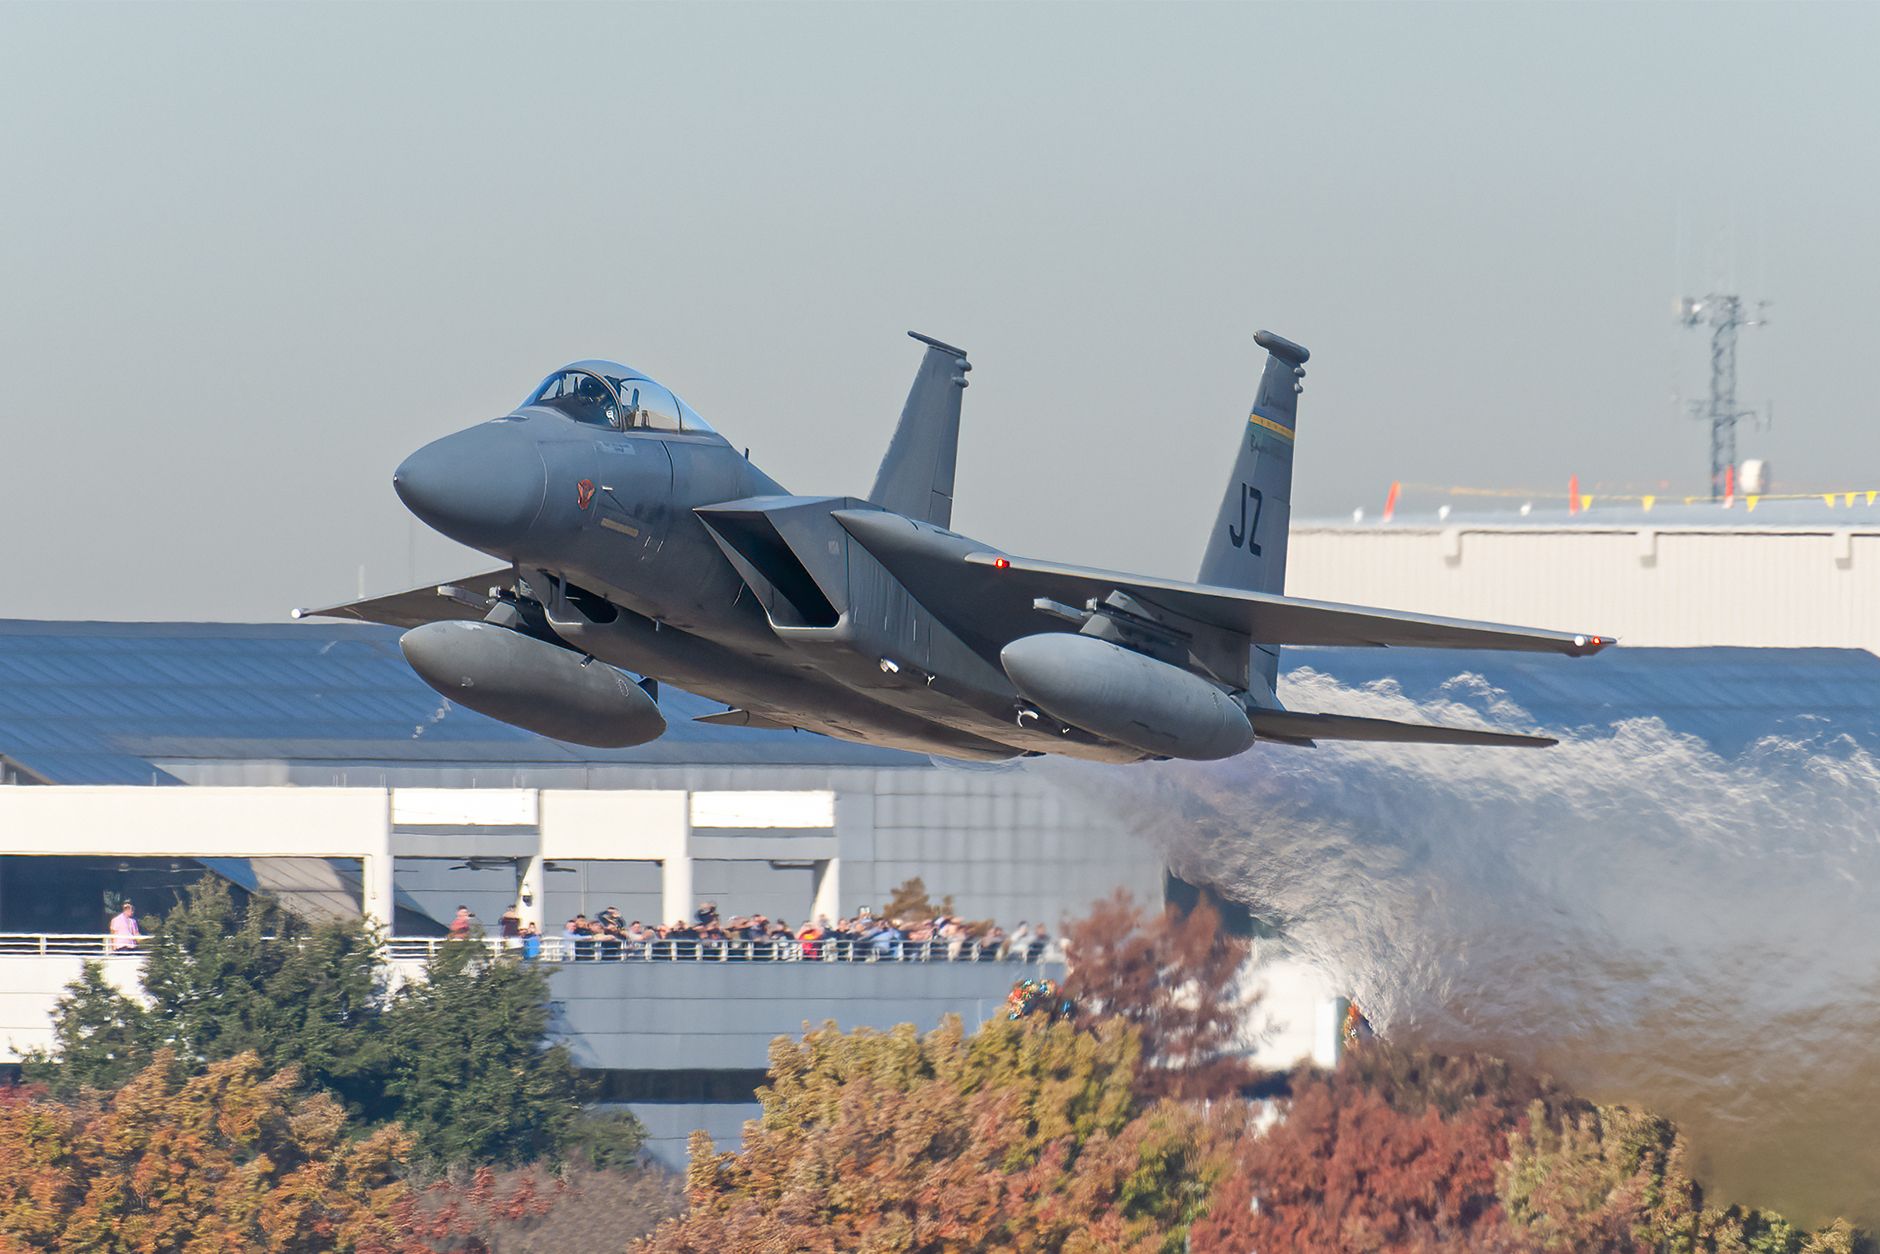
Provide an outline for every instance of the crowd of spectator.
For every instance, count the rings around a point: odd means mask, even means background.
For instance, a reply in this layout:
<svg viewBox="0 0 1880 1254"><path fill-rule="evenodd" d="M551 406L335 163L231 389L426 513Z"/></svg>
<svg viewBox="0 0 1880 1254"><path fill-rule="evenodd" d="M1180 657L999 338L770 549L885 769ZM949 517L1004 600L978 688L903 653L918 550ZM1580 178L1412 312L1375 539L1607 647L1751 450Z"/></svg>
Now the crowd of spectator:
<svg viewBox="0 0 1880 1254"><path fill-rule="evenodd" d="M722 917L715 902L703 902L692 917L667 924L628 920L612 905L591 918L583 913L567 920L547 956L564 960L649 960L672 959L833 961L916 960L943 961L1035 961L1045 957L1054 943L1046 928L1022 922L1009 933L996 924L968 922L946 914L921 919L877 917L870 907L862 906L855 915L833 921L821 914L795 928L787 920L758 914ZM530 960L544 956L544 940L533 924L524 923L512 906L499 921L499 936L506 946ZM451 935L470 935L476 921L467 907L460 907L450 926Z"/></svg>

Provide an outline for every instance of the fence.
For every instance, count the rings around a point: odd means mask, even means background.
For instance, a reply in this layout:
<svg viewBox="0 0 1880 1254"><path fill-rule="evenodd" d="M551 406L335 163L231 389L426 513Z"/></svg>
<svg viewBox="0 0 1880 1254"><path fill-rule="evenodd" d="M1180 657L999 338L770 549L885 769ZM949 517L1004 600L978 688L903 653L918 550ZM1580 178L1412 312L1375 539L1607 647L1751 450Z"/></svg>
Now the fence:
<svg viewBox="0 0 1880 1254"><path fill-rule="evenodd" d="M796 940L792 938L707 940L684 939L639 941L594 937L552 936L541 938L539 960L547 962L598 961L623 962L851 962L855 963L1028 962L1055 961L1060 957L1055 942L1032 942L1022 946L941 940L925 941ZM134 948L118 949L109 934L0 933L0 956L139 957L153 941L145 935ZM440 937L390 937L386 942L387 956L396 961L425 961L435 956L444 944L475 942L498 954L525 957L522 941L491 938L456 942Z"/></svg>
<svg viewBox="0 0 1880 1254"><path fill-rule="evenodd" d="M793 962L916 963L1037 962L1058 960L1055 942L1035 942L1019 946L942 940L873 942L858 940L735 939L719 940L673 939L640 940L559 935L541 938L539 960L547 962L595 961L616 962ZM399 938L388 941L392 957L403 960L429 959L449 938ZM481 942L497 953L525 956L521 940L486 939Z"/></svg>
<svg viewBox="0 0 1880 1254"><path fill-rule="evenodd" d="M0 955L110 956L114 953L137 953L135 949L114 951L112 935L98 933L52 934L0 933ZM141 943L148 943L147 937Z"/></svg>

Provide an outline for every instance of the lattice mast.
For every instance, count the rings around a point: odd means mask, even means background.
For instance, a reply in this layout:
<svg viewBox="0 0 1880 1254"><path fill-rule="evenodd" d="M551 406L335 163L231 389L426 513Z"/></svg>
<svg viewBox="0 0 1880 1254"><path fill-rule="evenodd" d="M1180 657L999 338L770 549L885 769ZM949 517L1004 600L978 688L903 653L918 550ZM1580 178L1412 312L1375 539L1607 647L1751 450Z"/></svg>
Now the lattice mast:
<svg viewBox="0 0 1880 1254"><path fill-rule="evenodd" d="M1743 300L1739 295L1714 293L1701 298L1684 298L1680 303L1680 319L1686 327L1708 326L1712 329L1710 391L1707 407L1695 402L1692 407L1698 417L1707 418L1711 428L1710 453L1711 500L1722 500L1728 493L1736 468L1736 429L1739 419L1755 417L1753 410L1738 409L1736 397L1736 355L1738 330L1742 328L1764 325L1767 302L1759 302L1755 318L1745 317Z"/></svg>

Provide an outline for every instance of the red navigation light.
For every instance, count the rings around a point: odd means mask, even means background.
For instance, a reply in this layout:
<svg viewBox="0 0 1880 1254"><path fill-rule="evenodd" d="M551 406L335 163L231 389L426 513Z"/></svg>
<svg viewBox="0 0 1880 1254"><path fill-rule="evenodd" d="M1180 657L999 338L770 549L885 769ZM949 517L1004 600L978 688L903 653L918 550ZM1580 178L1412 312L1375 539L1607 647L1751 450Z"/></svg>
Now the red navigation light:
<svg viewBox="0 0 1880 1254"><path fill-rule="evenodd" d="M1008 569L1012 563L1006 558L1001 556L994 558L993 565L998 569Z"/></svg>

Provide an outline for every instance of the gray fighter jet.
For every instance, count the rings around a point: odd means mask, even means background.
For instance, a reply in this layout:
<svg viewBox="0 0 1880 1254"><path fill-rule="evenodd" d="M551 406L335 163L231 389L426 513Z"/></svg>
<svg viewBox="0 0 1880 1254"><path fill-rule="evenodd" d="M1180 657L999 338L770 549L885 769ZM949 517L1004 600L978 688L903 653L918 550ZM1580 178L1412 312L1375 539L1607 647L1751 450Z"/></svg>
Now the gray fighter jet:
<svg viewBox="0 0 1880 1254"><path fill-rule="evenodd" d="M1608 639L1303 600L1283 595L1297 406L1308 350L1264 331L1253 338L1269 355L1195 583L1021 558L950 530L961 402L970 366L962 349L916 334L926 351L875 483L866 498L789 495L660 383L624 364L588 359L555 371L511 413L428 444L397 467L393 486L409 509L435 530L503 561L503 567L444 585L307 612L409 627L400 644L415 672L450 700L549 737L606 748L647 742L665 731L657 684L665 681L726 704L704 721L810 732L957 759L993 760L1050 753L1108 762L1229 758L1262 739L1300 746L1327 739L1542 747L1550 738L1284 709L1275 692L1279 648L1288 644L1501 649L1588 655Z"/></svg>

